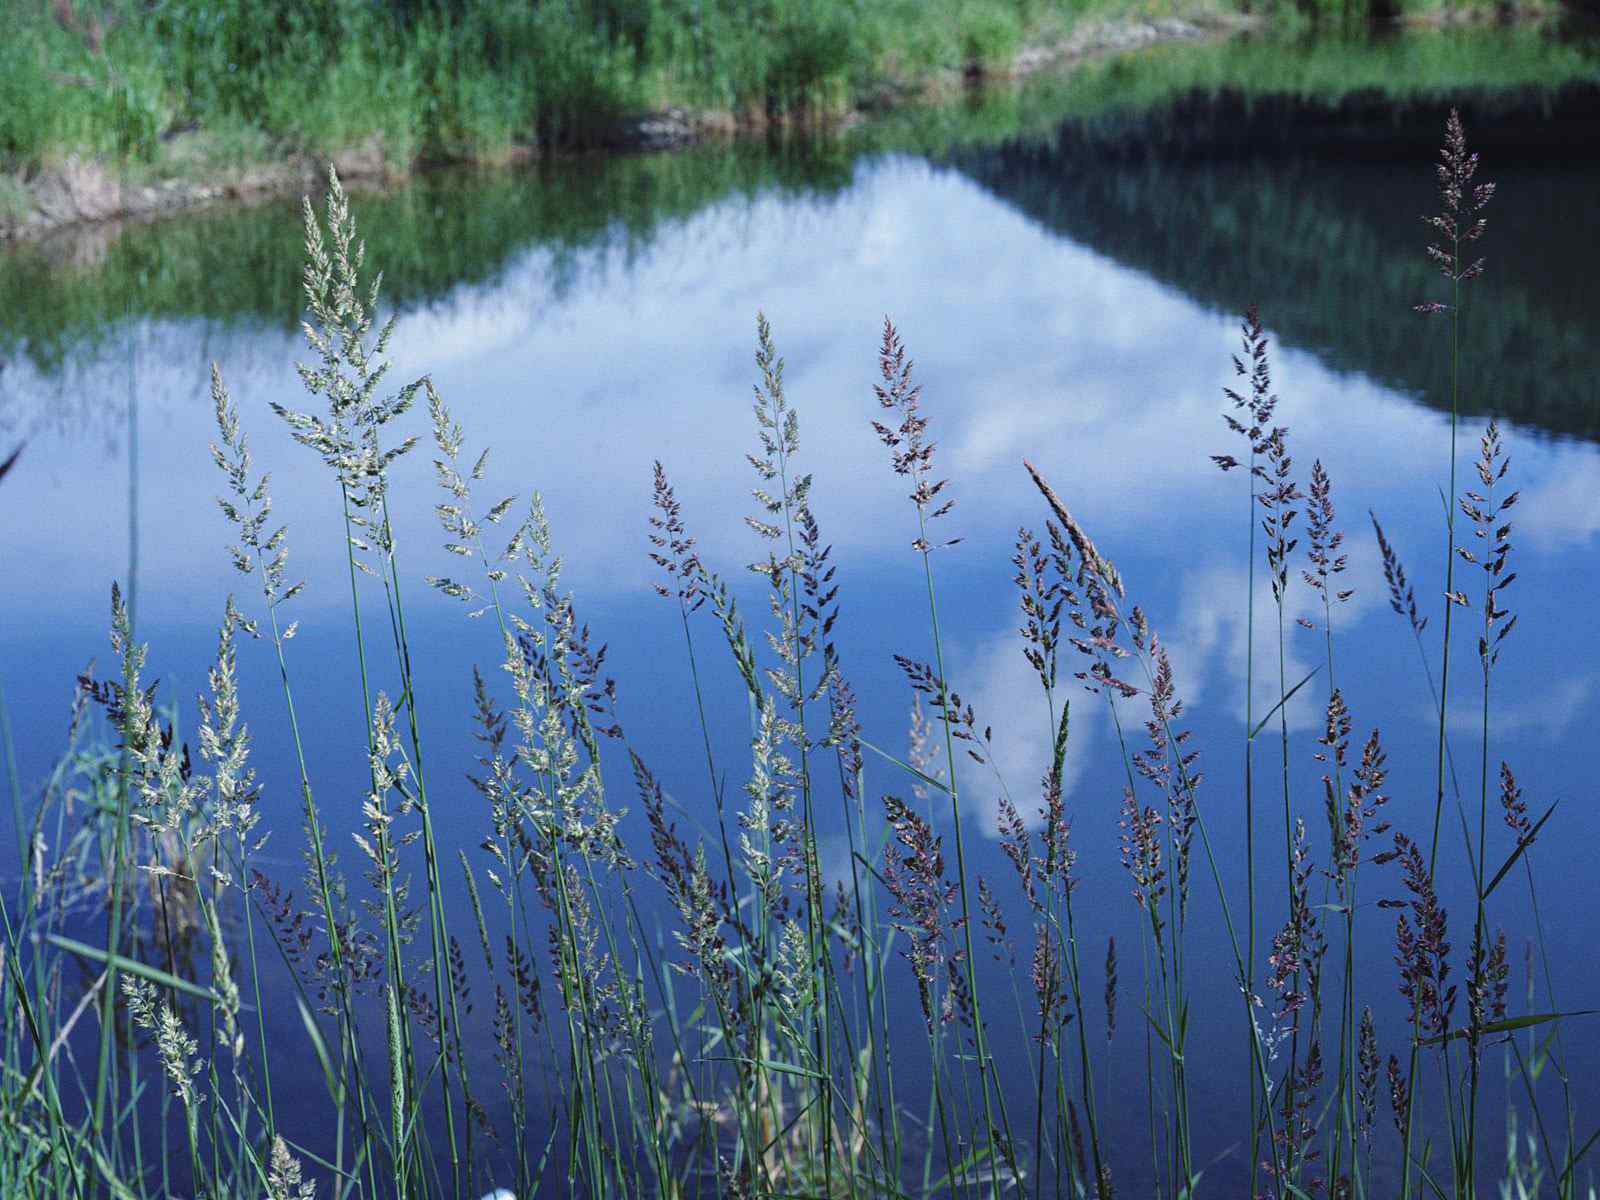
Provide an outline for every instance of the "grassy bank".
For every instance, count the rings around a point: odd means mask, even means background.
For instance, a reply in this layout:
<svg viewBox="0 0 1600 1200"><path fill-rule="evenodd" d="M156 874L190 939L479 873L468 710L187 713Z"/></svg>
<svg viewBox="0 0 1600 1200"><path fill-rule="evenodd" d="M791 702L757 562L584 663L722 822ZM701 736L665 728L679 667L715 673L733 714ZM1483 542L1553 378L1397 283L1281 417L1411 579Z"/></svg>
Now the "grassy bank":
<svg viewBox="0 0 1600 1200"><path fill-rule="evenodd" d="M419 164L498 162L563 151L678 146L707 134L784 124L832 125L848 114L955 87L966 77L1001 74L1150 37L1150 16L1175 10L1214 15L1219 0L874 0L654 0L530 5L488 0L453 3L341 0L322 5L68 0L17 0L0 53L0 237L117 216L167 212L229 196L304 191L332 160L346 178L403 175Z"/></svg>
<svg viewBox="0 0 1600 1200"><path fill-rule="evenodd" d="M500 0L332 0L322 5L236 0L14 0L0 51L0 170L19 177L71 152L145 170L165 161L191 173L224 164L372 148L392 166L429 158L490 160L533 149L603 145L616 138L627 116L672 106L751 121L842 111L919 87L940 74L1009 69L1024 48L1056 45L1089 22L1223 11L1253 11L1295 20L1452 12L1487 14L1507 9L1491 0L1264 0L651 0L524 4Z"/></svg>
<svg viewBox="0 0 1600 1200"><path fill-rule="evenodd" d="M525 147L595 146L615 134L618 120L636 110L681 105L758 119L843 109L886 88L915 84L937 71L1007 66L1026 41L1056 36L1086 16L1132 13L1129 0L880 0L653 0L532 5L489 0L437 4L421 0L338 0L318 7L288 3L112 3L18 0L15 32L0 51L0 157L14 171L72 149L149 164L161 156L164 139L195 126L207 132L218 154L253 155L280 146L324 155L378 138L393 161L424 157L491 159Z"/></svg>
<svg viewBox="0 0 1600 1200"><path fill-rule="evenodd" d="M235 597L219 597L216 661L194 713L161 710L134 618L116 591L108 611L114 662L81 683L71 737L100 709L117 745L94 753L77 743L35 794L10 775L22 869L0 895L0 1194L23 1197L474 1197L498 1184L530 1197L835 1197L1390 1196L1587 1195L1593 1135L1567 1094L1565 1035L1588 996L1555 997L1534 901L1555 805L1518 787L1514 714L1502 712L1497 664L1538 633L1515 626L1519 482L1492 423L1470 443L1458 430L1459 380L1485 352L1459 316L1478 296L1479 225L1514 254L1486 179L1452 124L1433 226L1407 252L1432 266L1415 336L1461 346L1431 384L1452 416L1430 459L1449 500L1438 520L1444 577L1411 582L1384 534L1338 515L1338 483L1277 418L1273 348L1250 311L1210 446L1194 447L1194 468L1241 501L1239 604L1276 608L1275 639L1248 622L1235 734L1203 746L1188 730L1185 689L1137 579L1071 515L1069 446L1037 447L1035 529L1000 547L961 543L963 481L945 474L940 397L923 395L895 327L862 333L882 456L883 517L927 606L896 616L904 682L922 707L904 762L901 730L867 728L833 631L854 594L826 539L832 497L812 491L804 398L788 394L777 333L756 317L747 548L733 564L709 562L661 464L637 528L682 665L675 696L701 724L668 765L644 761L628 679L608 680L539 501L487 494L484 431L462 429L431 379L389 381L376 269L341 188L304 214L307 411L263 412L211 374L220 514L172 514L196 531L209 519L238 574ZM1011 559L1025 684L999 712L976 712L946 669L942 567L954 553ZM1352 554L1382 563L1399 639L1434 692L1438 723L1409 745L1410 711L1352 713L1334 682L1351 670L1338 615ZM363 794L343 797L300 747L305 645L293 632L308 610L342 628L360 668L347 697ZM425 586L477 613L485 671L453 662L477 695L452 721L419 716L423 641L407 633L407 606ZM1085 707L1105 710L1123 737L1101 743L1125 786L1120 846L1073 835L1074 797L1064 775ZM270 463L255 461L249 434L271 418L287 421L331 502L322 527L276 528ZM1188 1052L1204 1038L1234 1044L1227 1085L1250 1101L1220 1160ZM395 460L419 452L434 458L438 527L396 530L388 515ZM292 557L312 537L341 546L339 619L304 607ZM1077 886L1120 858L1139 943L1117 947ZM301 823L301 869L262 856L262 787L290 792ZM1010 779L990 754L989 720L1032 726L1049 763L1038 780ZM973 870L974 793L964 756L999 800L999 869ZM1529 980L1513 988L1503 918L1514 891L1530 897ZM413 577L404 547L434 536L458 556L454 579ZM479 763L466 796L438 767L440 742L477 736ZM1319 668L1289 678L1283 647L1306 598ZM1142 1059L1141 1113L1118 1124L1107 1076ZM1388 762L1421 761L1429 793L1387 804ZM1230 983L1219 996L1194 984L1214 920ZM456 860L441 859L435 823L474 823L482 838ZM274 683L260 705L240 696L242 656L265 662ZM1238 793L1203 782L1204 764L1237 754L1246 764ZM284 761L257 763L251 727L288 726ZM754 559L766 602L741 613L731 579ZM1288 726L1285 705L1310 695L1327 717L1312 734ZM824 871L822 831L833 820L849 840L843 869ZM1466 699L1483 717L1447 747L1448 713ZM1382 975L1353 969L1374 943L1395 961ZM356 838L333 837L338 805L361 812ZM283 1086L296 1061L314 1064L315 1089ZM712 668L736 685L731 698L700 686ZM1218 861L1252 847L1237 884ZM1514 1119L1484 1072L1508 1080Z"/></svg>

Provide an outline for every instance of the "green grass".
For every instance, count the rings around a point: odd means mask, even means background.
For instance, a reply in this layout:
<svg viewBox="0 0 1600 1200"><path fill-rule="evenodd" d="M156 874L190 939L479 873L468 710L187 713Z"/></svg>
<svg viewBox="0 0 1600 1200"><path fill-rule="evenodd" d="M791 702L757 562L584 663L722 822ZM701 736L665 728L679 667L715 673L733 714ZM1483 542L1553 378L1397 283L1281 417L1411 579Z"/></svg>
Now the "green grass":
<svg viewBox="0 0 1600 1200"><path fill-rule="evenodd" d="M1449 28L1428 36L1376 36L1334 32L1308 36L1281 35L1240 37L1198 46L1159 46L1085 67L1074 81L1076 116L1102 116L1120 109L1136 112L1157 108L1186 93L1231 90L1250 96L1288 97L1334 105L1354 93L1375 92L1398 103L1453 94L1466 84L1486 92L1555 87L1565 82L1600 80L1600 65L1590 44L1579 38L1564 41L1538 26Z"/></svg>
<svg viewBox="0 0 1600 1200"><path fill-rule="evenodd" d="M334 0L315 6L280 0L164 0L16 0L8 9L8 36L0 47L0 171L25 174L68 153L87 154L131 170L165 161L171 136L185 129L264 159L330 154L373 143L397 166L422 158L492 161L522 149L600 146L615 138L626 116L666 104L754 118L840 112L868 99L970 68L1004 71L1024 44L1053 44L1086 22L1261 7L1238 0L1188 5L1179 0L634 0L590 0L532 5L500 0ZM1272 0L1263 10L1293 23L1318 16L1321 0ZM1487 0L1472 0L1462 11L1488 11ZM1441 7L1435 0L1419 0L1418 13Z"/></svg>
<svg viewBox="0 0 1600 1200"><path fill-rule="evenodd" d="M377 138L400 163L421 156L489 160L520 146L589 146L615 135L622 117L647 107L674 104L767 117L807 110L838 111L879 80L1008 60L1026 34L1070 10L1027 0L944 0L866 4L856 0L724 0L522 5L485 0L460 4L384 4L344 0L317 7L285 3L83 4L73 22L58 20L44 0L21 0L12 15L15 32L0 53L0 165L18 172L73 150L137 164L161 157L163 134L196 123L208 133L242 121L269 139L277 152L324 155Z"/></svg>

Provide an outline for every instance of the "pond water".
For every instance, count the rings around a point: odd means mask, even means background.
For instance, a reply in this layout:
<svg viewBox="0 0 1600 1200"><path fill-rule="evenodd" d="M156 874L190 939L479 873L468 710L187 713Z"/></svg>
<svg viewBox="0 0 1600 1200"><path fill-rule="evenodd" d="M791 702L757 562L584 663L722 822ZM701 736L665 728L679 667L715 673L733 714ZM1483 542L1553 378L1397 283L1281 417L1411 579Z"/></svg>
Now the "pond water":
<svg viewBox="0 0 1600 1200"><path fill-rule="evenodd" d="M1358 736L1381 725L1390 758L1387 816L1425 841L1433 814L1435 704L1405 622L1391 611L1369 510L1382 519L1430 619L1422 644L1437 678L1450 420L1447 325L1412 313L1441 283L1422 257L1435 199L1429 149L1452 97L1499 188L1464 321L1459 486L1466 488L1486 414L1497 413L1520 492L1507 596L1518 622L1494 674L1489 785L1507 759L1536 813L1561 801L1534 853L1555 1001L1540 972L1531 1005L1522 999L1531 922L1524 886L1497 891L1491 917L1512 936L1513 1012L1600 1004L1593 847L1600 841L1587 758L1600 706L1600 240L1591 236L1596 108L1581 85L1528 108L1504 91L1440 89L1396 106L1386 137L1356 105L1253 100L1235 107L1255 124L1211 155L1192 93L1154 117L1078 113L1081 95L1063 84L907 116L823 140L701 148L667 156L430 175L391 193L356 193L370 259L399 318L393 342L394 378L427 374L467 430L469 453L491 446L483 495L541 495L580 617L608 647L631 748L651 764L680 811L680 828L708 830L714 821L681 628L647 556L653 462L667 471L706 563L733 581L754 627L766 618L761 582L743 565L765 554L750 515L758 310L770 319L844 613L835 634L869 738L905 754L912 694L892 655L932 658L913 510L871 427L881 321L892 315L916 364L959 543L934 555L949 681L993 730L992 758L1019 808L1031 813L1049 751L1049 717L1021 650L1011 560L1018 526L1042 531L1046 510L1021 461L1037 465L1126 579L1167 646L1205 776L1201 795L1225 884L1240 904L1244 874L1245 482L1209 456L1237 451L1222 421L1240 310L1257 302L1271 339L1281 419L1303 487L1315 458L1332 479L1352 595L1335 613L1335 671ZM253 612L255 593L231 571L206 367L216 361L235 398L287 527L291 576L309 581L288 615L307 756L332 836L342 845L359 825L366 768L337 492L315 455L292 443L268 403L302 404L296 361L300 231L295 204L90 232L0 257L0 456L24 447L0 489L0 681L16 747L15 769L26 793L48 775L66 727L74 677L115 663L106 635L111 584L132 592L151 677L186 705L202 689L226 596ZM390 511L400 540L419 714L446 858L463 849L481 866L483 800L468 785L473 665L494 676L500 646L491 622L427 588L459 564L442 550L425 413L405 418L424 444L394 467ZM1125 1146L1131 1187L1149 1170L1144 1074L1149 1039L1138 1010L1141 938L1119 858L1122 762L1104 700L1078 691L1064 650L1060 694L1074 696L1067 780L1088 991L1097 998L1106 938L1123 947L1122 1022L1107 1053L1103 1110ZM1198 866L1190 919L1192 1104L1209 1179L1240 1180L1244 1060L1236 989L1211 881ZM240 647L245 716L274 831L260 865L285 883L300 873L296 785L270 646ZM1258 962L1283 914L1282 813L1276 736L1257 741ZM749 764L741 683L706 618L696 628L715 755L736 790ZM1324 672L1287 705L1291 803L1326 859L1316 760L1328 685ZM1464 811L1476 820L1480 685L1472 610L1461 616L1448 724ZM1027 928L996 833L997 781L987 769L960 765L971 833L969 870L992 882L1017 931ZM1365 907L1357 968L1363 999L1387 1020L1384 1053L1401 1050L1390 912ZM980 945L1000 1067L1017 1111L1030 1111L1032 1049L1010 1012L1010 984ZM1320 612L1297 550L1289 590L1285 676L1291 683L1324 662ZM1600 1039L1573 1025L1566 1044L1581 1132L1600 1114ZM1440 867L1460 957L1470 939L1471 888L1452 803ZM1279 697L1276 618L1261 568L1254 713ZM909 992L897 1065L912 1096L925 1045ZM624 762L610 784L630 839L647 847ZM849 858L837 816L822 818L824 870L848 874ZM908 779L883 760L868 762L869 813ZM309 1055L277 1085L325 1097ZM637 884L669 939L670 910L649 880ZM269 1005L269 1024L298 1045L298 1017ZM1395 867L1375 869L1372 891L1400 895ZM1491 1131L1505 1100L1498 1060L1491 1071ZM325 1139L307 1103L301 1139ZM1015 956L1026 1001L1026 935Z"/></svg>

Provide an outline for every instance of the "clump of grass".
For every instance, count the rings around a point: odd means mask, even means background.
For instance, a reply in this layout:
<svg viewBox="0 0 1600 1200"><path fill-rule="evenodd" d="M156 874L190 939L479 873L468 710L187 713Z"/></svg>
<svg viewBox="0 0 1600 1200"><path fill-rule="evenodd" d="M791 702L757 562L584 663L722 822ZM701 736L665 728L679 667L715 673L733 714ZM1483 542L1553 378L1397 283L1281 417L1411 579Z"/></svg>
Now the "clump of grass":
<svg viewBox="0 0 1600 1200"><path fill-rule="evenodd" d="M1480 593L1447 587L1451 606L1478 608L1482 694L1478 823L1461 829L1473 881L1473 936L1457 945L1428 830L1393 829L1384 791L1391 749L1376 729L1362 738L1335 674L1335 619L1349 548L1321 461L1300 496L1272 392L1264 322L1247 313L1228 425L1245 439L1249 507L1251 582L1257 522L1279 626L1279 697L1264 715L1253 711L1247 643L1243 830L1210 806L1175 664L1137 591L1036 467L1044 534L1020 530L1013 550L1021 653L1038 681L1048 764L1026 817L991 749L992 731L951 677L934 568L958 546L952 485L936 468L935 422L898 331L886 318L877 349L878 381L863 401L913 519L905 529L927 599L926 660L896 656L914 696L912 749L902 761L867 729L834 637L843 586L802 455L801 420L769 322L757 316L750 570L768 601L757 629L701 552L665 466L655 463L645 551L682 632L705 767L716 828L683 828L666 779L630 738L604 651L578 614L540 498L483 498L489 468L431 379L388 384L389 323L347 200L335 176L323 216L305 208L306 389L325 409L277 413L325 466L342 511L329 535L344 543L361 726L360 878L345 875L299 736L286 608L300 591L238 408L219 372L211 380L229 556L256 599L224 602L216 655L190 739L158 702L129 608L114 590L110 626L120 677L82 681L67 755L19 838L26 871L0 903L0 1035L9 1118L0 1129L0 1182L17 1195L353 1197L473 1195L501 1183L519 1195L849 1197L1046 1195L1108 1198L1144 1169L1155 1194L1189 1199L1211 1188L1190 1092L1196 1030L1225 1027L1190 987L1193 886L1211 880L1239 994L1251 1104L1236 1170L1281 1195L1408 1194L1441 1186L1417 1131L1442 1123L1456 1195L1485 1191L1481 1058L1499 1035L1552 1026L1518 1069L1557 1195L1575 1196L1584 1153L1568 1092L1559 1154L1531 1077L1546 1062L1562 1072L1561 1011L1511 1012L1508 936L1492 926L1494 893L1521 863L1536 914L1534 850L1553 805L1536 818L1509 764L1491 756L1493 670L1513 624L1509 469L1496 423L1481 434L1476 487L1457 498L1475 538L1450 550L1479 571ZM424 582L471 607L497 672L472 668L481 844L447 883L435 830L389 471L418 441L404 430L419 397L428 403L442 539L462 569ZM275 659L301 804L306 869L298 883L271 878L256 860L261 789L236 678L241 634ZM1081 844L1064 782L1076 690L1059 672L1065 648L1076 684L1112 721L1124 783L1118 847ZM1244 921L1217 861L1223 832L1253 848L1252 741L1276 717L1282 761L1286 887L1279 909L1246 876ZM310 1146L292 1141L264 1007L291 1002L325 1083L328 1136ZM1119 855L1140 927L1136 977L1108 938L1100 981L1084 978L1094 914L1079 901L1079 854ZM1327 693L1315 746L1298 746L1282 711L1309 682L1284 676L1290 591L1304 585L1320 608ZM1124 996L1145 1017L1147 1169L1105 1103ZM697 626L709 620L730 655L748 763L719 757ZM1014 888L977 875L969 858L972 786L957 751L992 779ZM1372 908L1391 909L1403 1028L1380 1027L1381 989L1355 975L1356 947ZM1482 224L1454 225L1474 163L1457 119L1446 130L1444 232L1474 240ZM1373 520L1391 601L1427 659L1412 580ZM834 804L850 840L849 880L824 875L818 841ZM102 706L116 745L92 754L79 740L88 705ZM1291 765L1315 761L1320 804L1295 803ZM1507 1186L1540 1177L1511 1125ZM1031 1088L1002 1087L1001 1063L1015 1036ZM1491 776L1510 847L1490 853ZM1448 673L1440 670L1438 776L1442 798ZM915 1041L926 1094L907 1094L906 1041ZM643 813L631 819L611 792L620 768ZM1476 268L1436 250L1456 290ZM73 1069L78 1046L93 1051L94 1072ZM468 1052L484 1031L492 1066ZM1377 1112L1388 1091L1394 1142ZM1305 500L1306 547L1291 528ZM983 936L996 972L977 970Z"/></svg>
<svg viewBox="0 0 1600 1200"><path fill-rule="evenodd" d="M626 121L644 107L671 105L736 114L758 121L843 111L887 83L917 83L938 70L1007 67L1026 38L1074 22L1084 6L1059 0L894 0L868 8L843 0L704 0L690 9L662 0L620 5L597 0L530 6L502 0L470 0L446 5L335 0L311 7L283 0L209 2L180 0L153 6L121 1L16 0L0 56L0 168L28 170L69 152L86 152L134 165L168 158L167 142L180 131L269 158L299 153L327 156L376 143L391 162L407 166L414 158L498 161L522 149L605 146L624 134Z"/></svg>

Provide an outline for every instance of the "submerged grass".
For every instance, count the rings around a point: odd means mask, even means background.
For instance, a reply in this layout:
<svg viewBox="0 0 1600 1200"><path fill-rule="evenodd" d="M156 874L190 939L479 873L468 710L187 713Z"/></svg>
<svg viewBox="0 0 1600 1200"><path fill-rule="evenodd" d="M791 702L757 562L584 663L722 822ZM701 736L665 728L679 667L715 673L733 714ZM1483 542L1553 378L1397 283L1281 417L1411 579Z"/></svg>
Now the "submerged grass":
<svg viewBox="0 0 1600 1200"><path fill-rule="evenodd" d="M1478 568L1479 594L1445 584L1446 605L1479 608L1482 691L1478 821L1460 823L1474 912L1465 958L1455 951L1435 869L1444 823L1396 831L1384 803L1388 750L1376 729L1351 751L1355 721L1337 684L1337 614L1347 550L1327 472L1315 461L1302 494L1273 395L1265 325L1251 309L1223 416L1245 449L1214 461L1248 478L1249 609L1260 552L1279 637L1276 701L1256 711L1254 642L1247 648L1244 795L1211 801L1166 645L1136 592L1037 467L1043 534L1019 531L1020 649L1040 683L1049 766L1026 800L993 760L990 727L948 676L935 566L960 547L951 483L937 472L932 419L895 326L882 327L874 427L912 511L903 528L926 588L927 623L896 658L918 703L906 760L863 725L835 637L842 585L825 539L773 330L757 317L752 558L769 604L753 631L726 580L702 558L665 466L656 463L648 551L683 635L716 827L690 836L618 714L618 687L575 607L540 501L481 496L486 464L430 379L388 382L390 336L348 198L334 176L324 213L304 207L308 411L276 408L342 501L336 536L346 548L366 774L355 879L340 864L298 733L288 540L224 379L211 378L226 517L247 602L224 604L215 662L191 733L157 704L127 603L112 591L117 678L82 680L65 757L30 808L12 771L23 878L0 898L0 1191L19 1196L473 1197L498 1184L520 1196L1109 1197L1129 1185L1161 1195L1394 1196L1579 1195L1588 1140L1573 1109L1543 937L1545 1004L1511 1009L1507 935L1491 929L1496 891L1520 877L1536 911L1537 843L1554 806L1535 816L1493 739L1492 671L1512 626L1508 468L1494 423L1482 436L1476 479L1446 517L1450 556ZM474 677L484 838L452 887L440 856L412 655L398 532L388 520L389 469L420 442L405 430L418 399L429 409L442 535L461 572L423 582L483 617L502 671ZM1080 876L1064 777L1074 699L1107 709L1123 778L1120 854L1140 920L1137 963L1107 943L1101 980L1087 976L1101 938L1073 898ZM1189 1058L1201 1020L1191 981L1191 890L1215 890L1238 1000L1249 1115L1228 1171L1204 1161ZM235 677L240 640L271 646L294 751L306 855L300 881L272 879L259 863L258 781ZM1449 277L1455 314L1488 201L1458 119L1447 130L1433 261ZM1108 1102L1120 996L1143 1016L1148 1167ZM701 669L707 624L741 680L749 763L719 761ZM1009 883L977 875L960 754L994 780ZM279 1055L310 1050L322 1076L323 1135L313 1144L287 1136ZM1313 591L1326 659L1299 681L1283 672L1286 598L1300 586ZM1489 1153L1482 1056L1496 1044L1527 1105L1509 1111L1504 1161ZM1375 530L1393 600L1433 677L1414 591L1393 543ZM1379 932L1391 908L1397 980L1358 979L1356 940ZM983 942L1003 962L1019 908L1031 947L1025 980L977 970ZM1284 710L1304 688L1321 693L1327 720L1313 748L1291 736ZM824 873L817 834L835 804L849 839L848 880ZM1006 1003L1016 1006L1029 1088L1000 1086ZM1217 860L1224 836L1251 848L1242 912ZM1256 835L1283 843L1283 886L1255 878ZM1310 753L1321 766L1320 804L1294 790L1290 763ZM1258 799L1255 739L1277 741L1280 778ZM1447 670L1437 683L1439 811L1445 803ZM97 753L83 740L89 706L103 709L118 744ZM263 1008L292 1005L305 1040L269 1030ZM663 894L674 926L664 942L641 912ZM1536 1085L1547 1069L1563 1080L1559 1121ZM620 768L644 815L630 820L613 788ZM492 1016L473 1018L472 993L492 983ZM1380 1021L1392 987L1406 1005L1403 1023ZM1491 837L1491 781L1507 833ZM1326 844L1308 832L1306 813L1325 818ZM493 1067L472 1049L489 1032Z"/></svg>

